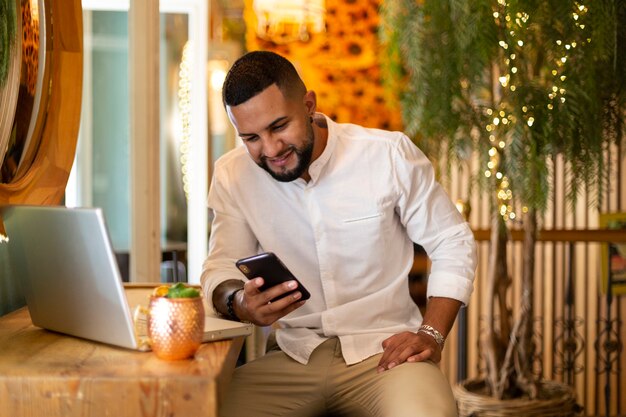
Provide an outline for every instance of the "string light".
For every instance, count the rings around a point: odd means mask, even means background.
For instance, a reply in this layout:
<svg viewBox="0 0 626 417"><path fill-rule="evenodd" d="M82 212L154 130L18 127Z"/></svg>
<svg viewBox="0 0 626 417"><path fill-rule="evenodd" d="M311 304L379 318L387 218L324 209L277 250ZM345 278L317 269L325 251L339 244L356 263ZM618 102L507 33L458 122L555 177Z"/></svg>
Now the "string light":
<svg viewBox="0 0 626 417"><path fill-rule="evenodd" d="M499 211L505 220L514 220L516 217L511 202L513 198L513 194L509 187L510 183L508 178L503 173L500 169L501 159L507 143L503 140L497 140L496 134L490 134L489 139L494 145L489 148L488 153L489 158L487 162L487 168L484 172L485 177L490 179L494 178L496 182L497 186L496 194L499 207ZM503 109L496 111L494 109L486 108L484 113L490 116L497 114L486 127L487 131L494 132L500 127L505 126L515 119Z"/></svg>
<svg viewBox="0 0 626 417"><path fill-rule="evenodd" d="M489 133L489 141L493 145L489 148L487 166L484 172L485 177L496 181L497 188L496 193L500 215L507 221L515 221L518 217L513 207L513 193L510 187L510 181L502 171L500 166L502 158L507 150L506 130L513 128L517 122L515 116L505 108L497 109L486 108L484 112L488 121L484 129ZM498 81L501 86L512 93L516 93L515 77L523 66L516 64L517 54L525 47L524 32L529 27L530 15L524 12L518 12L512 17L509 12L509 6L506 0L498 0L492 15L497 25L503 27L503 33L511 38L498 40L498 45L507 55L504 61L503 73L498 76ZM555 41L560 51L559 55L554 59L554 66L551 73L553 80L547 92L548 101L545 106L551 111L555 109L555 104L562 104L566 102L567 89L565 83L567 76L565 72L571 53L577 48L578 44L575 40L570 41L559 39ZM589 10L583 3L576 3L571 15L574 25L581 30L585 29L585 16ZM521 122L532 128L536 120L530 105L522 105L521 109L523 117ZM522 213L528 213L528 207L522 206ZM586 38L587 43L591 42L591 38Z"/></svg>
<svg viewBox="0 0 626 417"><path fill-rule="evenodd" d="M500 215L506 220L512 220L517 217L513 210L512 200L513 194L510 188L510 181L501 169L501 161L507 146L504 133L498 131L507 129L515 124L516 118L506 108L494 109L488 108L484 110L490 121L484 128L490 133L489 140L492 145L488 151L487 169L483 172L486 178L493 179L496 183L496 194ZM517 40L509 42L505 39L498 41L498 45L505 51L517 48L522 48L525 44L518 30L526 25L529 15L525 13L517 13L514 19L509 15L507 0L498 0L498 9L492 13L497 25L506 27L505 33ZM513 92L517 89L514 83L514 77L518 72L518 66L515 62L517 55L516 51L506 52L505 65L507 70L497 78L503 88Z"/></svg>
<svg viewBox="0 0 626 417"><path fill-rule="evenodd" d="M557 46L563 49L562 54L555 62L555 68L550 72L554 78L554 85L548 95L550 101L547 105L548 110L553 110L554 106L553 102L562 104L566 102L566 97L567 91L562 83L566 81L567 77L564 73L566 68L565 64L568 62L570 53L579 45L574 39L570 43L560 39L555 41ZM577 3L571 16L575 26L582 30L586 27L582 22L589 9L583 4ZM586 41L591 42L590 37Z"/></svg>
<svg viewBox="0 0 626 417"><path fill-rule="evenodd" d="M188 161L191 133L191 88L189 62L189 41L183 46L179 72L178 107L180 112L181 130L180 147L179 145L182 180L185 196L188 201L189 195L189 170Z"/></svg>

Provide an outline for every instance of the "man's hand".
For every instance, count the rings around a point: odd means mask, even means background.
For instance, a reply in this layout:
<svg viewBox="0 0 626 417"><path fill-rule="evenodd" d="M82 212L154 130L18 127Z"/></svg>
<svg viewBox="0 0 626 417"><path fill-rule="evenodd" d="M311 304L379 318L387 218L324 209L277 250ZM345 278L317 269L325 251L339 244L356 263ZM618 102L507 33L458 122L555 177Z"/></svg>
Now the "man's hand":
<svg viewBox="0 0 626 417"><path fill-rule="evenodd" d="M441 352L443 345L439 346L434 337L423 331L415 333L406 331L392 336L384 340L382 344L384 352L377 368L378 372L385 371L405 362L416 362L428 360L438 363L441 359ZM443 297L431 297L428 302L422 325L430 326L435 329L445 338L450 330L461 306L461 301Z"/></svg>
<svg viewBox="0 0 626 417"><path fill-rule="evenodd" d="M416 362L428 360L438 363L441 359L441 349L433 337L420 332L416 333L406 331L392 336L384 340L382 344L384 351L383 355L378 365L377 371L382 372L405 362Z"/></svg>
<svg viewBox="0 0 626 417"><path fill-rule="evenodd" d="M264 291L258 290L264 283L263 278L255 278L246 282L243 289L237 293L233 302L233 307L236 314L240 319L253 323L260 326L267 326L272 324L282 317L288 314L303 305L306 301L299 301L302 296L301 292L297 291L276 301L270 301L283 294L289 292L295 289L298 285L296 281L288 281L270 288Z"/></svg>

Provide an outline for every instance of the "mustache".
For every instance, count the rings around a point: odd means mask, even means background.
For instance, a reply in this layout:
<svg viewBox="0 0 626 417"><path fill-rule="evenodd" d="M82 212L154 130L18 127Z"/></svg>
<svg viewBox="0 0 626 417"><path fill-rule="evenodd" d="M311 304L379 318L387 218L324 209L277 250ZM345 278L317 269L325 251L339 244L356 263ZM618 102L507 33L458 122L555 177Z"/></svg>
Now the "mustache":
<svg viewBox="0 0 626 417"><path fill-rule="evenodd" d="M280 159L292 151L298 154L298 151L294 145L289 145L286 149L279 154L271 158L266 156L265 155L261 156L261 161L266 162L269 160Z"/></svg>

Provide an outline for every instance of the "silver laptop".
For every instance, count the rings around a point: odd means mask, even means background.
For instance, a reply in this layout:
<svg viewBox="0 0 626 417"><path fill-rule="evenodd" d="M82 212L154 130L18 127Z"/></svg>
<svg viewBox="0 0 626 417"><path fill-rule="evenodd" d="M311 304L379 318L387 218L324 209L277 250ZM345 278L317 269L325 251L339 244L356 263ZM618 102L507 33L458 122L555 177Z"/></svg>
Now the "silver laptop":
<svg viewBox="0 0 626 417"><path fill-rule="evenodd" d="M132 312L135 304L140 303L147 307L150 288L145 288L143 292L133 289L126 294L107 231L102 210L95 208L71 208L44 206L2 206L0 212L9 240L8 247L12 269L23 290L33 324L39 327L87 339L137 350L143 346L136 335ZM211 341L252 334L252 325L218 318L209 314L205 319L204 341Z"/></svg>

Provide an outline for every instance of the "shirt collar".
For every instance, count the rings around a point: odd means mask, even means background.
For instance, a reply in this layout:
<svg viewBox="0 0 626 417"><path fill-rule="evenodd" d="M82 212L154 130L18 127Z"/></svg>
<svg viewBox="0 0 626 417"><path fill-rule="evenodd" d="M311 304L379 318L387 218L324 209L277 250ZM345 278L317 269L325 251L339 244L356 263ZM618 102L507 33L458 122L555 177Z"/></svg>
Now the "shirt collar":
<svg viewBox="0 0 626 417"><path fill-rule="evenodd" d="M310 165L308 171L311 178L309 185L316 183L319 178L321 173L333 154L336 144L337 131L339 127L338 124L333 121L327 116L323 115L325 117L328 129L328 136L326 145L321 155L314 161Z"/></svg>

